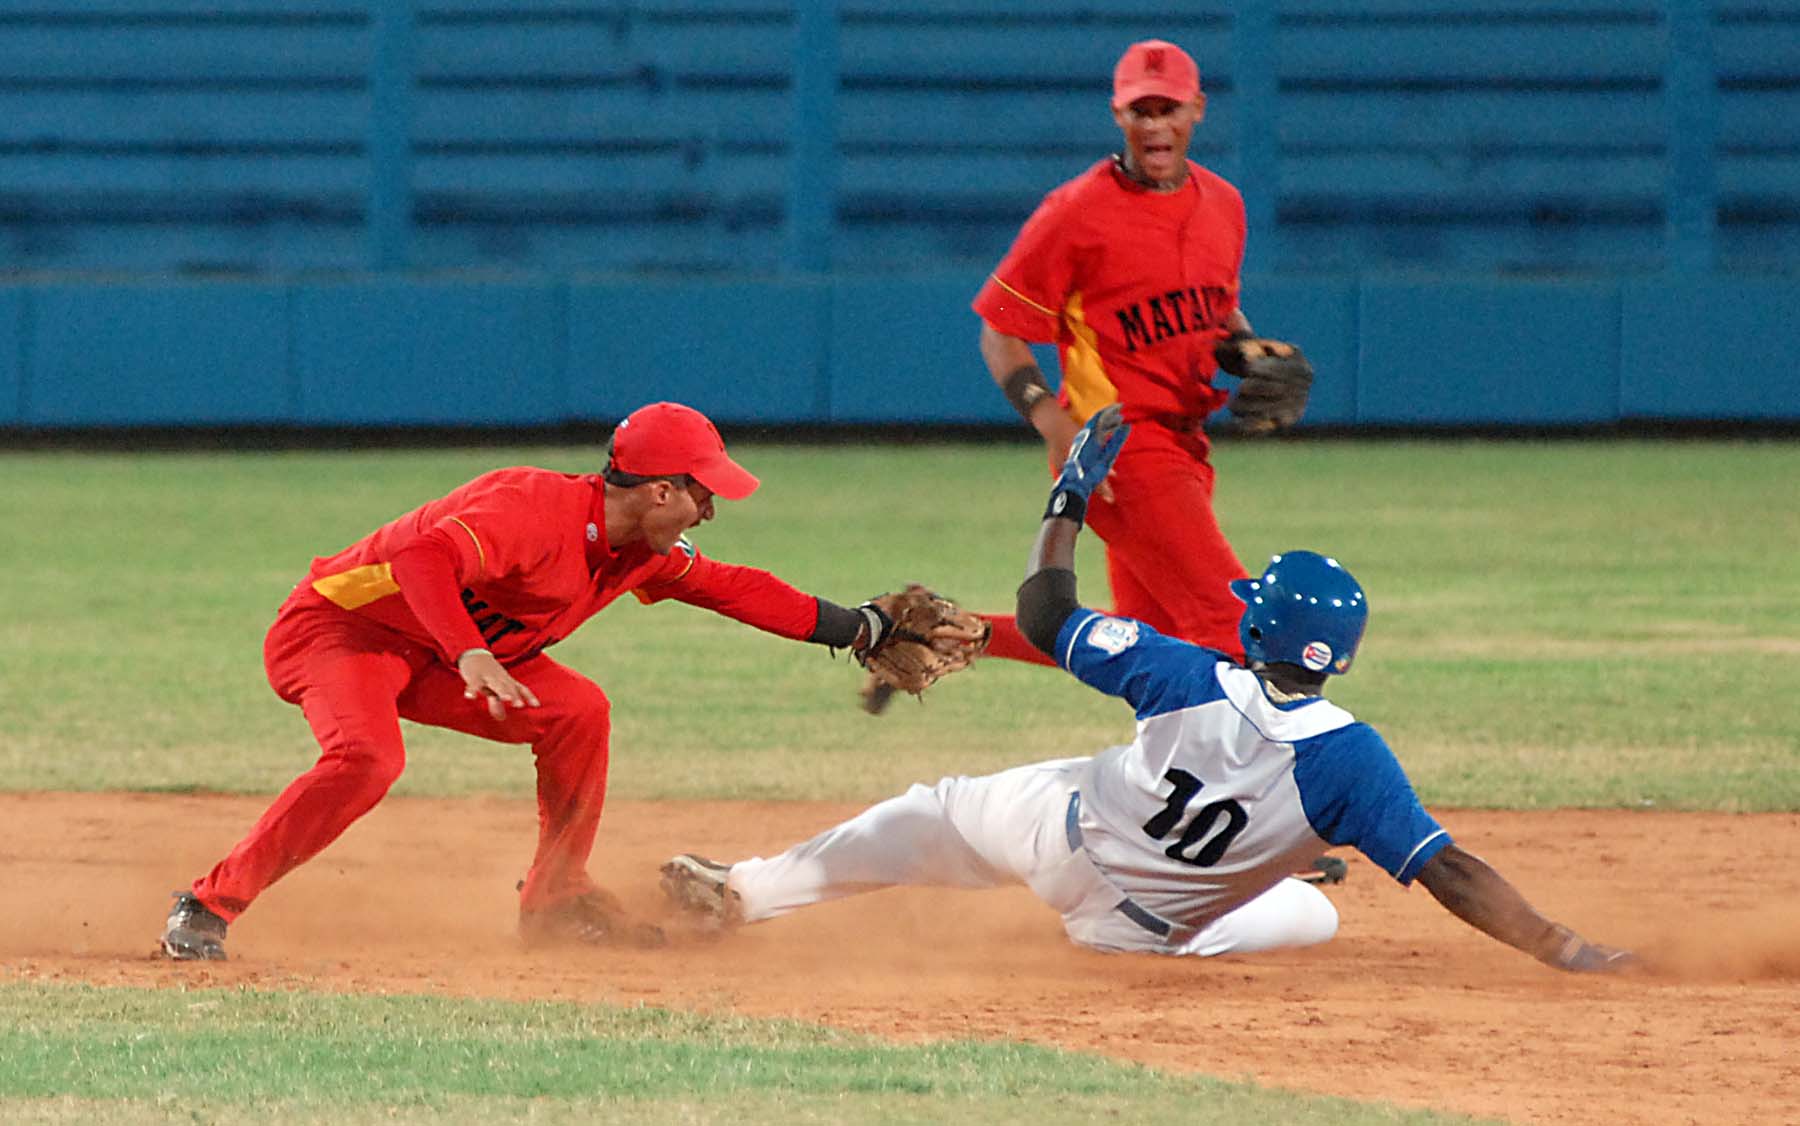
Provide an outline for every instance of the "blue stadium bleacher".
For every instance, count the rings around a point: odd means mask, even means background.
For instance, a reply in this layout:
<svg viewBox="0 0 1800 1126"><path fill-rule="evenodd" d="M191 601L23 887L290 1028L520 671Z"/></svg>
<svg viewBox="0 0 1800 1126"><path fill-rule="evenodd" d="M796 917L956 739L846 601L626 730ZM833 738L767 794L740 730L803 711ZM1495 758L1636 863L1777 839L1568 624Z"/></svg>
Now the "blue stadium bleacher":
<svg viewBox="0 0 1800 1126"><path fill-rule="evenodd" d="M1644 341L1655 299L1626 288L1679 272L1729 281L1696 306L1780 310L1800 269L1800 0L1204 0L1170 11L1114 0L0 0L0 266L16 284L0 291L0 426L199 421L329 421L319 404L355 364L390 364L381 342L408 326L357 304L382 293L444 332L477 309L553 342L464 351L496 366L537 365L524 378L542 402L511 422L607 414L636 394L581 387L570 370L649 361L649 355L582 320L633 303L623 285L701 284L757 305L745 279L796 287L772 302L845 350L898 319L924 352L884 361L953 368L918 399L932 417L996 421L1005 404L966 405L968 334L930 328L955 315L1045 191L1111 151L1118 138L1106 106L1110 65L1126 42L1156 35L1182 42L1200 60L1210 104L1191 154L1240 183L1251 211L1250 299L1300 320L1327 361L1355 373L1314 400L1317 421L1390 421L1384 335L1357 327L1377 309L1407 308L1449 326L1477 307L1536 317L1558 301L1494 286L1520 282L1599 283L1571 306L1608 319L1615 349L1588 406L1514 421L1589 421L1691 409L1620 357L1663 363ZM285 340L216 341L214 364L286 367L231 401L205 401L209 381L172 360L161 375L174 398L143 396L107 354L84 360L80 343L113 326L112 357L134 357L180 336L136 318L186 316L218 333L235 318ZM792 401L741 400L740 416L879 420L882 403L831 378L831 353L796 335L779 340L748 384L775 387L799 355L806 392ZM1746 382L1711 406L1744 417L1800 417L1800 389L1769 397ZM441 421L439 405L397 393L349 421L377 424ZM509 279L527 292L397 291L400 278ZM1425 409L1412 422L1505 421L1480 395ZM1468 304L1443 309L1407 286L1419 275L1476 283ZM1780 357L1796 330L1725 317ZM252 291L167 293L177 279L234 279ZM709 309L700 322L728 332L733 316ZM101 293L81 286L150 286L146 293Z"/></svg>
<svg viewBox="0 0 1800 1126"><path fill-rule="evenodd" d="M1262 265L1275 270L1354 270L1390 266L1486 272L1655 269L1662 259L1670 106L1664 104L1665 4L1632 0L1484 3L1276 1L1273 185L1244 184L1273 194L1275 223ZM766 0L512 4L423 0L412 18L410 181L415 207L411 265L431 269L777 270L788 193L809 174L790 159L795 6ZM370 3L332 0L237 3L11 0L0 8L0 218L8 271L273 271L366 268L373 35ZM1117 138L1105 106L1106 73L1121 44L1154 34L1182 41L1201 61L1211 102L1194 155L1230 175L1241 171L1233 4L1196 4L1168 16L1123 3L851 2L841 4L836 168L819 170L835 187L834 263L861 269L991 261L1044 190L1110 150ZM1718 261L1729 270L1786 271L1800 256L1800 4L1718 5L1712 19L1717 88Z"/></svg>

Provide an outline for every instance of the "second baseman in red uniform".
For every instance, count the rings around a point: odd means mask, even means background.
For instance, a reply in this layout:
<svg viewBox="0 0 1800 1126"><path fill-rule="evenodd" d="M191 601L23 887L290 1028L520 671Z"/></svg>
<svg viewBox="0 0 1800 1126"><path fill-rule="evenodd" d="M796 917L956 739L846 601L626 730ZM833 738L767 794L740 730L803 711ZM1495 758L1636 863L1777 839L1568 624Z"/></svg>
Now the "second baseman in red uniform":
<svg viewBox="0 0 1800 1126"><path fill-rule="evenodd" d="M1117 401L1134 434L1107 482L1111 490L1089 509L1088 524L1105 541L1115 612L1196 644L1242 657L1236 627L1242 608L1227 584L1247 574L1220 528L1212 507L1214 475L1202 422L1228 398L1215 384L1214 344L1230 335L1251 334L1238 302L1246 228L1243 200L1234 186L1186 157L1189 138L1206 111L1196 63L1173 43L1154 40L1131 44L1115 67L1112 106L1124 149L1049 193L972 303L983 322L979 349L996 383L1044 440L1051 470L1059 468L1079 427L1099 409ZM1010 617L996 617L990 654L1043 663L1043 656L1019 634ZM1061 390L1052 396L1029 345L1053 342L1059 347Z"/></svg>
<svg viewBox="0 0 1800 1126"><path fill-rule="evenodd" d="M335 555L317 559L280 611L265 641L265 668L275 692L301 708L323 752L316 765L289 785L235 849L177 897L161 942L172 959L223 959L226 928L269 886L325 848L383 797L404 768L401 718L531 747L536 766L539 833L536 851L520 889L520 931L526 941L656 941L658 931L629 921L585 871L602 811L608 770L611 703L600 687L544 652L625 592L647 603L671 599L698 605L783 637L854 649L880 626L864 612L803 593L764 571L709 560L692 549L683 534L714 515L714 497L743 500L759 482L729 457L715 428L701 413L677 403L656 403L634 412L617 427L603 474L575 475L523 467L492 471L400 517Z"/></svg>

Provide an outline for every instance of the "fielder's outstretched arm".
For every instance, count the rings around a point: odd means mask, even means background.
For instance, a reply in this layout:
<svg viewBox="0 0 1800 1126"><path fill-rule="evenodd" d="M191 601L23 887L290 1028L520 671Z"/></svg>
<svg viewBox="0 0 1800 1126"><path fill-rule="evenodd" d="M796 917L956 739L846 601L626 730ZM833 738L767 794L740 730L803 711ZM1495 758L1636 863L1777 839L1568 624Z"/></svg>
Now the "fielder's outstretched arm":
<svg viewBox="0 0 1800 1126"><path fill-rule="evenodd" d="M1446 846L1420 869L1417 879L1447 910L1477 929L1556 968L1579 972L1609 972L1628 968L1635 960L1628 951L1586 942L1567 927L1553 922L1538 913L1508 881L1481 859L1453 844Z"/></svg>

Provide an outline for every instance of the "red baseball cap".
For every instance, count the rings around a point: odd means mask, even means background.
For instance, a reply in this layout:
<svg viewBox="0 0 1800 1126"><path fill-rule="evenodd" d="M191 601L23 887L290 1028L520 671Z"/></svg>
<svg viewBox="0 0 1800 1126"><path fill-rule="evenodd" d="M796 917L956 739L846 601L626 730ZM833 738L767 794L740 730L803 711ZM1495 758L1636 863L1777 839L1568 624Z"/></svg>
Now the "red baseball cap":
<svg viewBox="0 0 1800 1126"><path fill-rule="evenodd" d="M1196 63L1187 53L1173 43L1161 40L1146 40L1130 45L1115 66L1112 106L1118 110L1143 97L1165 97L1178 102L1192 101L1200 94L1200 77Z"/></svg>
<svg viewBox="0 0 1800 1126"><path fill-rule="evenodd" d="M759 480L727 456L722 439L713 423L698 410L674 402L657 402L637 409L619 423L611 439L611 461L614 468L635 476L689 475L715 494L733 501L749 497L759 485Z"/></svg>

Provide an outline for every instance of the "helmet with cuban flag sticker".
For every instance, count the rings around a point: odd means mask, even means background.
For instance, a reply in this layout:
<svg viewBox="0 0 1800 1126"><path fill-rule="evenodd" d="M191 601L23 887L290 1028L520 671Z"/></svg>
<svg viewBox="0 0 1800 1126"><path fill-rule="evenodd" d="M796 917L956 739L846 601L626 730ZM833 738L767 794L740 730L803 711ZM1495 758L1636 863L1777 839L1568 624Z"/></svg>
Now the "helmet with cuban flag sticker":
<svg viewBox="0 0 1800 1126"><path fill-rule="evenodd" d="M1259 576L1230 582L1231 592L1247 604L1238 629L1249 662L1294 664L1315 673L1340 674L1348 671L1365 629L1368 614L1366 596L1355 578L1335 559L1301 549L1275 555Z"/></svg>

